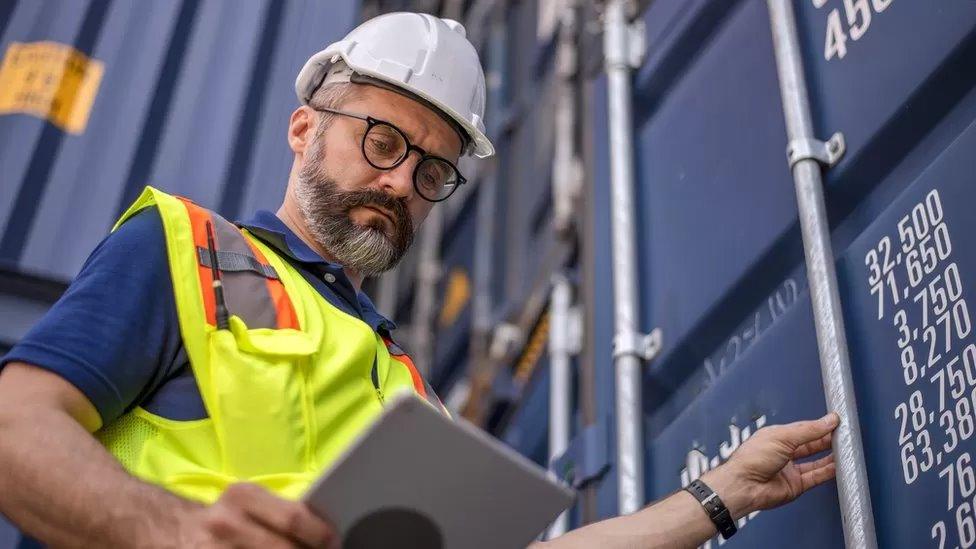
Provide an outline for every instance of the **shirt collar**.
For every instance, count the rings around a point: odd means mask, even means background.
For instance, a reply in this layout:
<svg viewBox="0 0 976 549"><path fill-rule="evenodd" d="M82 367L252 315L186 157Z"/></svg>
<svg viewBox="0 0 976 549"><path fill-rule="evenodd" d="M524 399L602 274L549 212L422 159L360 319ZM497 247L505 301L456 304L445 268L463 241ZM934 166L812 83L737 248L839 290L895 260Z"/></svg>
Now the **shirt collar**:
<svg viewBox="0 0 976 549"><path fill-rule="evenodd" d="M252 218L236 223L240 226L246 228L266 243L285 255L318 271L328 272L334 275L338 286L345 288L351 293L355 290L340 264L326 260L316 252L287 226L277 215L267 210L258 210ZM379 313L370 298L363 291L357 291L355 296L362 312L363 320L377 332L381 329L390 332L396 329L396 324Z"/></svg>

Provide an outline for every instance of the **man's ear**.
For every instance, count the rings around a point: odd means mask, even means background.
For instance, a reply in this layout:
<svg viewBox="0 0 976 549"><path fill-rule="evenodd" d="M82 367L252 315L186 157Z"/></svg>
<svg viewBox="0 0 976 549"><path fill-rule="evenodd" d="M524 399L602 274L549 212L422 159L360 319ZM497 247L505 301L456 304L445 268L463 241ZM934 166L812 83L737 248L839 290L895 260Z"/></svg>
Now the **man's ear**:
<svg viewBox="0 0 976 549"><path fill-rule="evenodd" d="M303 154L306 150L314 135L314 131L317 121L314 117L314 112L306 106L299 106L291 115L288 128L288 142L291 149L295 154Z"/></svg>

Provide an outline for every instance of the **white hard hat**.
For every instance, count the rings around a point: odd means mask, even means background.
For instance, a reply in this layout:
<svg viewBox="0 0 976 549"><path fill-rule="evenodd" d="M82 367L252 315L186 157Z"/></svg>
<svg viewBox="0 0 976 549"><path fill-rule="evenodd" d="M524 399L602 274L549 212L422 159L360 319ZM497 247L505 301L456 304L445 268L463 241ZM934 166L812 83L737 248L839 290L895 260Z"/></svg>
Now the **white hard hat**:
<svg viewBox="0 0 976 549"><path fill-rule="evenodd" d="M466 38L465 29L459 22L425 14L400 12L381 15L363 23L353 30L342 40L334 43L311 57L301 70L296 81L296 91L301 104L307 104L335 64L342 61L355 73L382 81L423 99L454 121L465 133L469 142L467 151L482 159L494 155L494 148L486 134L483 120L485 105L485 79L476 49Z"/></svg>

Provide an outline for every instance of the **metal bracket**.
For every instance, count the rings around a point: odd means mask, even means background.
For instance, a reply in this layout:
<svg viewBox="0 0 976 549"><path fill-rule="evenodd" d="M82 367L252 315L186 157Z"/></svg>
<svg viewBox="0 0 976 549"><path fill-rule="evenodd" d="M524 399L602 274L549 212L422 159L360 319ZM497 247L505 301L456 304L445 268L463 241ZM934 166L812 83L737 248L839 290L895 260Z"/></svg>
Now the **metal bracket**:
<svg viewBox="0 0 976 549"><path fill-rule="evenodd" d="M646 53L646 25L642 19L637 19L630 24L627 29L629 41L628 48L628 54L630 66L636 69L641 67Z"/></svg>
<svg viewBox="0 0 976 549"><path fill-rule="evenodd" d="M608 66L618 66L625 65L632 69L638 68L642 65L646 52L647 43L646 36L646 26L643 20L638 18L632 21L621 21L622 26L616 27L616 32L610 32L609 28L604 30L604 55Z"/></svg>
<svg viewBox="0 0 976 549"><path fill-rule="evenodd" d="M841 132L837 132L826 142L810 138L793 140L788 144L787 151L788 160L791 170L801 161L811 159L815 160L826 167L833 167L846 152L846 144L844 136Z"/></svg>
<svg viewBox="0 0 976 549"><path fill-rule="evenodd" d="M642 334L637 332L619 333L614 337L613 344L613 356L614 360L622 356L635 356L645 361L649 361L656 357L661 350L663 338L660 328L656 328L649 334Z"/></svg>
<svg viewBox="0 0 976 549"><path fill-rule="evenodd" d="M569 443L566 452L550 461L549 468L555 473L557 477L569 483L573 488L578 489L603 477L610 469L611 442L607 417L581 430Z"/></svg>

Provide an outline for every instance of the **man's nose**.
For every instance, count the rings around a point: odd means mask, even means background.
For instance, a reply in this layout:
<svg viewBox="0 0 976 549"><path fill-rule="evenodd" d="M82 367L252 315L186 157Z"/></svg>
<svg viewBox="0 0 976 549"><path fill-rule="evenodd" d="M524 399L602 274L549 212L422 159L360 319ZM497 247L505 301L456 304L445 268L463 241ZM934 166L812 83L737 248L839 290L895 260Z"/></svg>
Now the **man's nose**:
<svg viewBox="0 0 976 549"><path fill-rule="evenodd" d="M396 197L411 200L415 191L413 181L413 173L416 165L419 159L417 154L411 153L401 164L390 170L385 170L382 174L380 180L381 186L383 190Z"/></svg>

